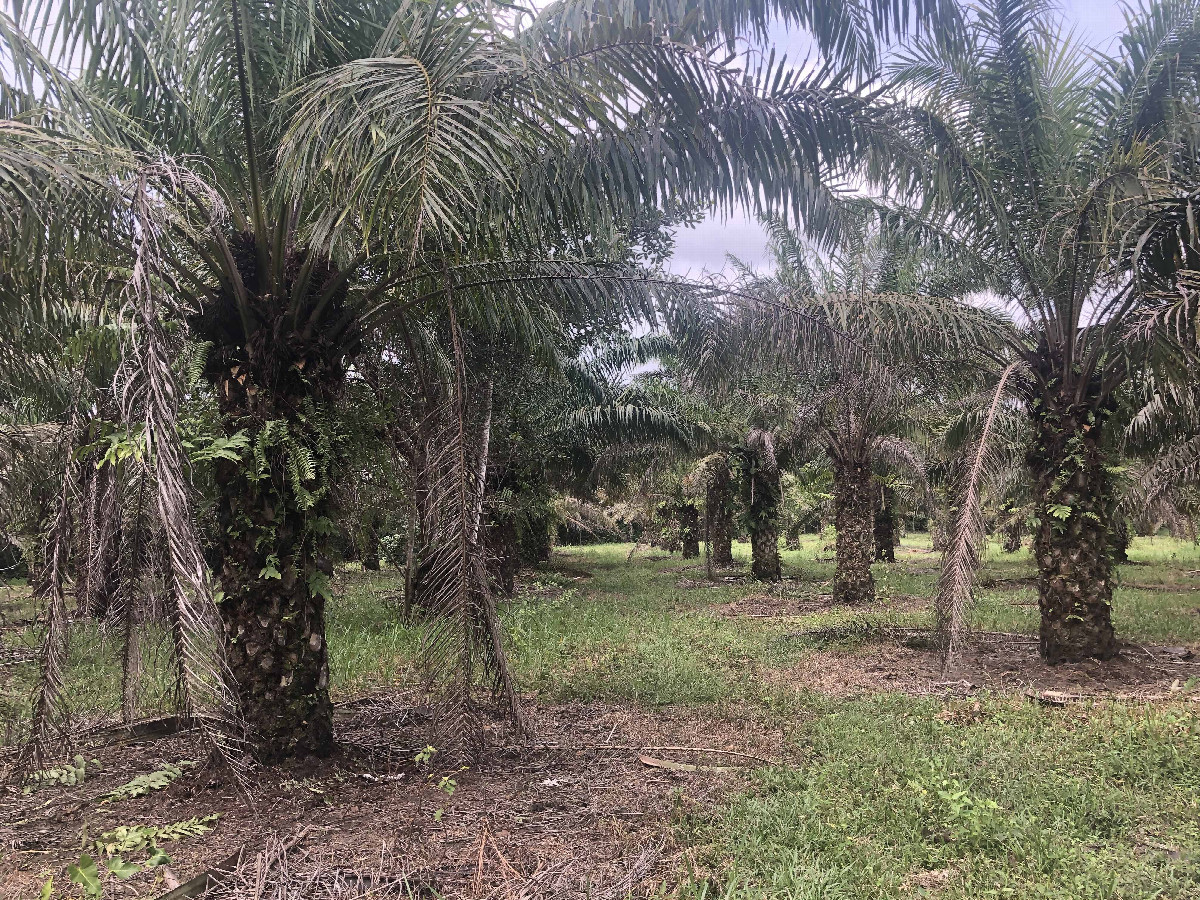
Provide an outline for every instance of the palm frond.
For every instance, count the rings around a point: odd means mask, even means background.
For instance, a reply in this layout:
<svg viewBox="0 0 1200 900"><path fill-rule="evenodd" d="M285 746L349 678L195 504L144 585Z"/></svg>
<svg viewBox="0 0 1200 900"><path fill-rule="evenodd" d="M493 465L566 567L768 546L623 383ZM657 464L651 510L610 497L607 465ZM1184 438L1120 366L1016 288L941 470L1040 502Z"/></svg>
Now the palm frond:
<svg viewBox="0 0 1200 900"><path fill-rule="evenodd" d="M434 725L434 739L451 752L461 756L474 754L480 734L474 690L478 668L494 693L503 697L515 725L525 727L489 586L480 534L482 503L490 438L490 399L484 410L474 409L467 396L468 388L461 340L452 304L450 310L455 365L452 384L446 385L443 401L431 405L425 425L428 452L418 477L425 484L427 513L423 528L423 555L419 601L428 614L421 647L427 684L439 693Z"/></svg>
<svg viewBox="0 0 1200 900"><path fill-rule="evenodd" d="M139 177L132 194L132 208L140 229L137 255L124 291L126 313L132 324L130 347L120 379L119 394L124 422L138 424L144 431L146 476L152 480L157 518L163 528L171 566L171 620L182 705L186 714L195 720L213 751L240 773L246 764L244 731L225 658L223 632L193 515L186 457L177 429L180 395L173 364L177 352L168 339L161 318L161 210L154 205L146 173ZM188 177L164 164L161 170L172 177Z"/></svg>
<svg viewBox="0 0 1200 900"><path fill-rule="evenodd" d="M936 628L942 650L943 671L949 670L966 637L968 625L966 616L970 606L973 581L984 536L984 525L981 500L985 482L989 475L988 457L993 426L1003 401L1008 380L1021 364L1015 361L1004 370L995 389L971 462L959 489L958 512L951 540L943 555L935 600Z"/></svg>
<svg viewBox="0 0 1200 900"><path fill-rule="evenodd" d="M26 750L27 762L35 769L41 769L58 755L65 732L64 670L67 662L68 642L68 628L64 584L71 536L73 495L78 481L80 463L71 453L63 481L56 512L47 536L44 567L37 575L35 595L43 595L46 605L46 627L39 659L39 681L34 696L31 737Z"/></svg>

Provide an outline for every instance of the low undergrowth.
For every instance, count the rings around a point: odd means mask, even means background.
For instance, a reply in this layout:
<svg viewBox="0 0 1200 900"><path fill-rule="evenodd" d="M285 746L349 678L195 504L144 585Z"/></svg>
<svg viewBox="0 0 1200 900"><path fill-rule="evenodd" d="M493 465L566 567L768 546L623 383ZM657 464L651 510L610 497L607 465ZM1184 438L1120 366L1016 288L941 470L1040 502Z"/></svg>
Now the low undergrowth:
<svg viewBox="0 0 1200 900"><path fill-rule="evenodd" d="M774 587L748 583L733 572L709 583L702 563L640 548L629 561L629 544L564 548L542 570L521 576L517 598L500 605L520 689L543 703L577 700L635 704L643 708L692 707L755 717L782 729L787 750L780 764L757 771L749 785L715 808L681 804L674 825L683 867L668 893L690 898L1054 897L1059 898L1200 897L1200 711L1186 690L1179 701L1150 706L1107 702L1058 708L1040 706L1011 691L956 700L880 692L838 700L781 675L816 651L797 632L846 633L846 639L822 646L855 665L856 633L881 625L926 627L938 559L922 535L906 537L895 564L874 566L880 600L866 610L824 607L834 564L824 538L806 535L798 550L783 552L785 582ZM420 631L400 615L398 573L340 574L327 619L333 693L341 699L416 683ZM1114 621L1123 640L1187 645L1200 642L1200 553L1194 545L1138 538L1115 594ZM1033 632L1037 628L1036 592L1029 553L1003 554L993 547L982 575L972 622L976 629ZM116 637L85 625L75 630L68 675L70 703L81 720L115 715L120 708ZM32 661L5 667L0 710L10 741L20 732L37 670ZM167 708L170 695L165 643L146 642L144 708ZM6 647L36 648L36 628L8 628L0 639ZM734 553L745 566L749 548L738 544Z"/></svg>
<svg viewBox="0 0 1200 900"><path fill-rule="evenodd" d="M857 898L932 896L951 898L1069 898L1196 897L1200 888L1200 730L1196 715L1180 706L1149 709L1108 704L1091 709L1053 710L1001 697L951 703L893 695L835 703L814 701L798 740L799 764L759 770L752 786L713 814L681 820L678 828L694 862L679 894L686 897Z"/></svg>

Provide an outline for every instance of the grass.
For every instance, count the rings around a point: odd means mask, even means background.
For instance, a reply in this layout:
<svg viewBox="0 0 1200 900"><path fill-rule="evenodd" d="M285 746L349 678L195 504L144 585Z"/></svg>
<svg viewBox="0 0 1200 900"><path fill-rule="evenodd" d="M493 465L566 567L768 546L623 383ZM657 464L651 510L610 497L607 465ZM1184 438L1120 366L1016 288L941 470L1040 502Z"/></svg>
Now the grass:
<svg viewBox="0 0 1200 900"><path fill-rule="evenodd" d="M978 705L890 694L845 701L775 687L762 676L808 652L799 644L780 639L783 631L830 624L840 614L826 612L780 622L713 616L712 605L762 590L746 586L692 589L680 586L681 577L701 578L677 558L626 561L627 545L568 548L537 588L510 606L505 615L523 684L551 697L634 701L642 705L747 704L768 719L786 718L795 764L758 771L751 786L708 815L681 817L677 831L694 864L677 893L688 897L771 898L976 897L1063 898L1200 897L1200 726L1190 704L1153 708L1108 703L1088 710L1049 709L1006 697L984 697ZM1172 587L1167 592L1119 586L1113 608L1117 627L1126 639L1191 643L1200 636L1188 571L1200 568L1196 547L1171 541L1138 539L1121 579ZM995 585L981 591L972 619L977 629L1036 631L1037 624L1036 603L1035 587L1003 582L1032 575L1030 555L992 553L981 577ZM905 542L900 564L875 566L880 595L898 600L932 593L937 558L921 538ZM810 536L784 557L785 574L820 587L834 572L822 539ZM925 612L895 612L889 617L914 624L928 620Z"/></svg>
<svg viewBox="0 0 1200 900"><path fill-rule="evenodd" d="M688 849L677 896L692 898L869 898L935 896L947 898L1200 898L1200 728L1193 703L1146 706L1111 703L1057 710L999 694L959 702L889 693L835 700L771 676L814 651L785 633L863 617L862 613L829 610L784 620L716 615L715 606L768 591L756 585L693 586L705 576L696 564L643 548L629 561L629 544L563 548L545 568L524 578L521 595L501 609L520 688L550 702L577 699L632 703L647 708L699 706L785 725L785 765L757 770L750 783L707 812L677 812L676 839ZM333 694L344 698L416 680L419 632L403 622L395 600L400 577L388 574L341 573L327 623ZM1170 540L1138 538L1115 594L1114 618L1120 637L1136 641L1200 644L1199 548ZM1034 631L1038 625L1029 553L1003 554L993 547L982 575L972 625L982 629ZM864 614L910 625L928 623L928 609L911 600L931 595L938 561L922 534L905 539L897 564L874 567L883 610ZM76 633L69 672L70 700L77 712L112 713L118 708L119 682L114 643L86 626ZM797 595L828 593L833 567L827 537L809 536L784 556L785 591ZM9 668L0 696L0 717L24 717L35 670L28 664ZM153 705L164 700L166 679L160 674L148 696ZM33 645L37 635L10 631L3 639ZM749 548L738 544L734 553L745 562Z"/></svg>
<svg viewBox="0 0 1200 900"><path fill-rule="evenodd" d="M1195 790L1200 771L1200 732L1196 717L1176 708L1153 710L1112 706L1086 711L1049 710L1000 698L984 699L960 725L946 718L941 702L890 695L857 701L813 703L799 739L802 764L759 771L752 786L705 819L681 822L682 839L696 847L697 873L685 881L684 897L878 898L935 894L947 898L1071 898L1196 897L1200 891L1200 801Z"/></svg>

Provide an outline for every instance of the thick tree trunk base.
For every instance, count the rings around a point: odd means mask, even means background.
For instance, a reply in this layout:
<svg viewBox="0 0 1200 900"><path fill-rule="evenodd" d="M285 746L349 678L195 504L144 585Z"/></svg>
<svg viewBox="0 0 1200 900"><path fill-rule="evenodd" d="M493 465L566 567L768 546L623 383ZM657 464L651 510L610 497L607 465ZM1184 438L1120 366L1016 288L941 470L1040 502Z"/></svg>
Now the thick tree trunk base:
<svg viewBox="0 0 1200 900"><path fill-rule="evenodd" d="M332 707L328 689L328 667L324 633L323 599L308 598L305 586L291 592L265 589L243 603L227 599L220 605L225 625L228 660L258 759L269 764L291 756L309 754L325 757L333 747Z"/></svg>
<svg viewBox="0 0 1200 900"><path fill-rule="evenodd" d="M873 489L869 458L856 461L844 461L835 466L835 491L836 565L833 596L835 604L861 605L873 602L875 598L875 587L871 569L874 544Z"/></svg>
<svg viewBox="0 0 1200 900"><path fill-rule="evenodd" d="M712 564L719 567L731 567L733 563L732 547L733 525L733 484L731 474L727 464L714 475L707 489L705 504L710 555Z"/></svg>
<svg viewBox="0 0 1200 900"><path fill-rule="evenodd" d="M695 503L683 503L678 507L677 518L679 525L683 559L694 559L700 556L699 530L699 514Z"/></svg>
<svg viewBox="0 0 1200 900"><path fill-rule="evenodd" d="M1039 632L1039 651L1044 661L1050 665L1081 662L1090 659L1108 660L1116 656L1120 649L1107 610L1087 618L1073 619L1043 616Z"/></svg>
<svg viewBox="0 0 1200 900"><path fill-rule="evenodd" d="M1107 416L1106 405L1094 397L1082 403L1052 390L1044 393L1034 415L1035 436L1026 457L1035 479L1036 516L1039 523L1033 535L1033 550L1037 562L1041 619L1039 638L1041 657L1049 664L1112 658L1119 650L1111 622L1112 566L1108 548L1111 493L1101 443L1102 424ZM1044 383L1055 384L1060 366L1043 357Z"/></svg>
<svg viewBox="0 0 1200 900"><path fill-rule="evenodd" d="M761 527L751 533L752 555L751 576L756 580L766 582L776 582L781 580L781 563L778 545L778 533L773 525Z"/></svg>

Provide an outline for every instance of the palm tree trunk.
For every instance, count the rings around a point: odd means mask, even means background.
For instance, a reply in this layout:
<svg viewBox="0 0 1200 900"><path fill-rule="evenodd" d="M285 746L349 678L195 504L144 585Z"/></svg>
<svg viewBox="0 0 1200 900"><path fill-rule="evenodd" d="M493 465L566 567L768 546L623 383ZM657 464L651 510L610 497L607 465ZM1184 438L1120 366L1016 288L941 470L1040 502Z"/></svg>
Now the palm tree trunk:
<svg viewBox="0 0 1200 900"><path fill-rule="evenodd" d="M793 523L784 531L784 548L789 551L798 551L800 548L800 538L802 531L802 526L798 523Z"/></svg>
<svg viewBox="0 0 1200 900"><path fill-rule="evenodd" d="M1091 658L1109 659L1119 651L1111 621L1112 567L1108 552L1108 516L1111 505L1110 488L1100 441L1104 413L1098 402L1079 404L1063 398L1054 391L1045 391L1034 413L1035 437L1026 457L1034 477L1037 526L1032 541L1038 569L1041 656L1049 665Z"/></svg>
<svg viewBox="0 0 1200 900"><path fill-rule="evenodd" d="M710 542L710 556L712 564L719 567L729 567L733 565L732 548L733 526L733 483L727 459L724 464L717 467L706 489L705 510L708 538Z"/></svg>
<svg viewBox="0 0 1200 900"><path fill-rule="evenodd" d="M1013 521L1004 529L1004 536L1003 551L1006 553L1015 553L1021 548L1023 537L1023 530L1020 521Z"/></svg>
<svg viewBox="0 0 1200 900"><path fill-rule="evenodd" d="M769 432L754 428L747 439L742 490L752 548L751 576L756 580L771 582L781 580L781 563L779 549L778 507L782 493L780 473L774 453L773 442Z"/></svg>
<svg viewBox="0 0 1200 900"><path fill-rule="evenodd" d="M932 511L929 521L929 527L931 542L931 548L935 551L945 551L950 543L951 522L953 518L952 511L948 509L943 498L937 498L942 501L936 509Z"/></svg>
<svg viewBox="0 0 1200 900"><path fill-rule="evenodd" d="M516 520L507 514L502 517L490 516L485 532L485 542L488 561L488 570L495 592L506 597L512 597L515 592L515 577L520 565L520 550Z"/></svg>
<svg viewBox="0 0 1200 900"><path fill-rule="evenodd" d="M698 510L694 502L683 502L677 508L676 513L681 535L682 553L684 559L694 559L700 556L699 537L700 526Z"/></svg>
<svg viewBox="0 0 1200 900"><path fill-rule="evenodd" d="M272 460L270 480L279 489L266 492L243 464L223 463L218 467L218 518L224 538L219 576L224 597L219 605L225 629L228 660L244 717L249 725L258 757L266 763L301 754L326 755L332 747L333 736L324 612L332 566L317 536L302 526L307 516L317 518L326 515L325 503L301 510L287 486L287 473L282 460Z"/></svg>
<svg viewBox="0 0 1200 900"><path fill-rule="evenodd" d="M1128 549L1132 542L1128 521L1123 517L1119 517L1111 525L1110 533L1111 555L1114 563L1123 564L1129 562Z"/></svg>
<svg viewBox="0 0 1200 900"><path fill-rule="evenodd" d="M836 569L834 583L834 603L861 604L873 602L875 594L871 565L874 548L873 491L870 456L835 459L834 470L834 498L836 541Z"/></svg>
<svg viewBox="0 0 1200 900"><path fill-rule="evenodd" d="M120 588L120 554L122 519L122 481L120 472L115 464L105 463L96 469L92 484L97 496L88 525L91 530L88 540L90 556L80 561L80 582L76 589L83 594L83 609L89 617L102 619L107 616Z"/></svg>
<svg viewBox="0 0 1200 900"><path fill-rule="evenodd" d="M325 755L332 749L333 735L324 608L332 589L330 480L339 460L337 437L326 418L341 396L348 357L345 350L324 339L324 327L344 314L344 289L336 290L325 308L327 319L310 333L302 326L286 330L296 317L289 294L260 293L259 247L251 234L234 235L231 248L249 298L239 305L231 297L206 306L193 320L194 333L213 342L204 371L214 388L226 436L244 433L251 448L239 460L218 459L215 473L217 538L214 566L223 596L219 606L224 628L228 665L257 757L266 763L297 755ZM313 266L312 285L336 287L335 269L320 260ZM283 268L290 273L306 264L301 250Z"/></svg>
<svg viewBox="0 0 1200 900"><path fill-rule="evenodd" d="M883 483L877 491L873 491L874 501L874 539L875 561L896 562L895 554L897 527L897 521L895 513L895 489Z"/></svg>
<svg viewBox="0 0 1200 900"><path fill-rule="evenodd" d="M776 522L771 519L765 519L752 528L750 535L751 539L752 555L751 575L755 580L767 582L779 581L781 577L781 563L778 545L778 528Z"/></svg>
<svg viewBox="0 0 1200 900"><path fill-rule="evenodd" d="M1020 550L1023 538L1023 532L1024 518L1019 510L1011 503L1006 503L1002 508L1002 515L1007 519L1001 529L1004 538L1002 548L1005 553L1014 553Z"/></svg>

